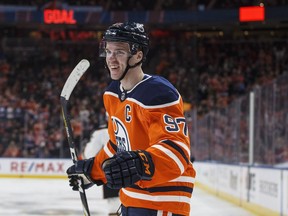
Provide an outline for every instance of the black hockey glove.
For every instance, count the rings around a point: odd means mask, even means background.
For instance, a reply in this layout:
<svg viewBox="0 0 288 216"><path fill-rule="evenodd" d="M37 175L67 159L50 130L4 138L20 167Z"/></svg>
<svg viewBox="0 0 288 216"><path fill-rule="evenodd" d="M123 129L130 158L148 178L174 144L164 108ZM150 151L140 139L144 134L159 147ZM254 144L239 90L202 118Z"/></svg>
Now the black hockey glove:
<svg viewBox="0 0 288 216"><path fill-rule="evenodd" d="M151 180L155 170L154 164L152 160L151 155L145 151L139 150L137 151L126 151L118 153L112 157L108 159L103 162L102 167L105 173L107 181L107 186L113 189L121 189L119 188L130 186L140 180Z"/></svg>
<svg viewBox="0 0 288 216"><path fill-rule="evenodd" d="M76 163L67 169L66 173L68 174L69 182L71 184L69 184L72 188L72 190L77 191L79 190L79 184L82 177L83 181L83 185L84 189L86 189L94 185L95 182L92 180L90 176L94 161L94 158L89 158L91 159L75 161L77 162Z"/></svg>

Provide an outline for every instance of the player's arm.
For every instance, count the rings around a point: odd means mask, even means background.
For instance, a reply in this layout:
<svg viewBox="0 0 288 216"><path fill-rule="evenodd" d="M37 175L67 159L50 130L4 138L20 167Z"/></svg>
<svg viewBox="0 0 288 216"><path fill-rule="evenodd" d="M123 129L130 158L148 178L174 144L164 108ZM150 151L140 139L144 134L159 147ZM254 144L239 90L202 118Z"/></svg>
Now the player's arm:
<svg viewBox="0 0 288 216"><path fill-rule="evenodd" d="M112 188L118 188L130 186L136 183L141 187L150 187L175 179L183 174L190 162L189 160L190 156L189 141L187 130L184 117L181 111L181 103L170 107L151 111L149 113L149 131L151 143L149 149L134 151L129 151L118 153L112 158L107 159L103 164L103 168L107 179L107 185Z"/></svg>
<svg viewBox="0 0 288 216"><path fill-rule="evenodd" d="M149 132L154 134L151 138L158 141L146 150L126 151L118 153L111 158L105 160L102 166L106 176L107 182L107 186L111 188L117 189L130 186L136 184L142 187L150 187L175 179L183 174L190 162L189 159L189 146L188 137L183 137L182 132L173 125L175 130L172 131L175 133L167 132L167 127L171 127L171 123L169 119L169 124L165 123L165 113L157 112L152 114L154 119L151 123Z"/></svg>
<svg viewBox="0 0 288 216"><path fill-rule="evenodd" d="M149 181L139 181L138 184L141 187L149 187L166 182L173 180L182 175L190 164L190 145L188 131L185 119L181 109L182 104L180 100L180 103L169 107L163 108L159 110L151 110L149 114L150 114L150 121L149 134L151 142L149 148L145 150L150 154L154 164L155 168L155 172L153 178Z"/></svg>

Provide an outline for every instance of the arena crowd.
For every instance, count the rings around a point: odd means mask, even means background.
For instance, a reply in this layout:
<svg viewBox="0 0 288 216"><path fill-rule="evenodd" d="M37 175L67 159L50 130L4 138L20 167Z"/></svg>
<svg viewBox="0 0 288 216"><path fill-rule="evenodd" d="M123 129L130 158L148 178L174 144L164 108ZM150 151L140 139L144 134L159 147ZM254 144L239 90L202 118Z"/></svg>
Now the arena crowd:
<svg viewBox="0 0 288 216"><path fill-rule="evenodd" d="M76 64L84 57L91 62L91 67L72 94L69 111L71 115L77 146L80 151L88 140L91 133L105 121L105 113L102 102L102 94L109 81L109 76L98 56L98 45L101 37L95 37L85 40L77 41L54 39L45 31L26 31L9 29L3 30L0 34L1 45L0 50L0 157L10 157L57 158L70 156L61 118L59 96L66 79ZM286 35L278 36L258 34L253 36L214 35L207 36L190 32L154 30L151 34L151 46L144 68L145 73L157 74L165 77L179 90L183 97L186 111L197 108L197 114L200 119L212 110L224 108L240 97L246 94L257 85L262 86L270 83L282 74L288 72L288 43L286 39ZM142 8L153 10L175 8L176 1L172 0L168 1L131 1L122 8L123 1L91 1L80 1L84 5L99 5L109 9ZM215 8L225 6L232 7L245 5L247 1L213 1L207 1L203 0L196 3ZM265 1L272 6L287 3L283 1ZM32 5L43 5L45 1L30 1ZM191 1L185 1L181 4L177 0L177 5L183 5L187 8ZM1 4L9 4L4 0ZM17 5L17 0L12 3ZM110 3L109 7L105 4Z"/></svg>

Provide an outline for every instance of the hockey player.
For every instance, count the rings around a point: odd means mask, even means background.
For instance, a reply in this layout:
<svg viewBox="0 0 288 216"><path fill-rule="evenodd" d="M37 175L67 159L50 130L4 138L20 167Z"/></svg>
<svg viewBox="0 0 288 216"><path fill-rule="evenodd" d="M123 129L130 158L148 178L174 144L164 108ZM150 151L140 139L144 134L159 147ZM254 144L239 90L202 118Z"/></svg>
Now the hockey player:
<svg viewBox="0 0 288 216"><path fill-rule="evenodd" d="M104 34L100 47L100 56L105 58L107 67L112 81L103 95L104 106L108 114L108 130L110 139L101 151L94 157L84 160L79 160L67 170L70 183L74 190L78 188L77 177L85 175L86 189L93 184L106 184L109 188L120 189L121 212L123 216L132 216L189 215L191 198L195 179L195 171L190 160L190 145L188 131L184 115L182 98L176 89L165 79L159 76L145 74L142 69L142 64L145 60L148 51L149 39L142 23L127 22L125 23L117 23L109 27Z"/></svg>

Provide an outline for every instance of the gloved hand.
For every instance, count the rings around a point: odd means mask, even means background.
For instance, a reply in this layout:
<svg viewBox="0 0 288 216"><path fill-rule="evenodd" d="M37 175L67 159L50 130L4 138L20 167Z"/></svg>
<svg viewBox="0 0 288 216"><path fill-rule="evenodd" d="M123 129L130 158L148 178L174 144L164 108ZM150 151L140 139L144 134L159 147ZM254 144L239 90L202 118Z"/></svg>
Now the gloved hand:
<svg viewBox="0 0 288 216"><path fill-rule="evenodd" d="M102 168L105 174L107 181L107 186L113 189L121 189L119 188L130 186L140 180L151 180L154 174L155 168L150 154L146 151L139 150L137 151L124 151L116 154L112 157L104 161L102 165Z"/></svg>
<svg viewBox="0 0 288 216"><path fill-rule="evenodd" d="M94 158L89 158L91 159L84 160L80 160L76 161L76 163L67 169L66 174L67 172L68 176L70 184L69 184L72 188L72 190L78 191L81 178L83 179L83 188L86 189L94 185L95 183L90 176L94 161Z"/></svg>

